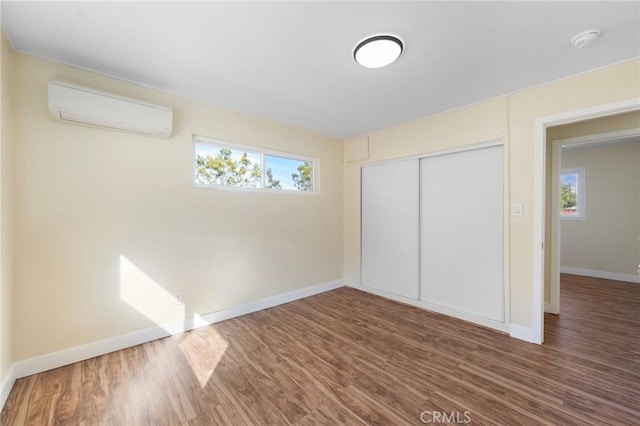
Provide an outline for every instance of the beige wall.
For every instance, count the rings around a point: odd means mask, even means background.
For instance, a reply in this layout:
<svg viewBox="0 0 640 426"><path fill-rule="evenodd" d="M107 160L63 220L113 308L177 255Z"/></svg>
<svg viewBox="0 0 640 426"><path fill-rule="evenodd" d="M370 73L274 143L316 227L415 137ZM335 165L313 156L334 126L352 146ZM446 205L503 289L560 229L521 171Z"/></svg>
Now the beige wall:
<svg viewBox="0 0 640 426"><path fill-rule="evenodd" d="M640 112L635 111L580 122L571 124L552 127L547 129L547 145L549 149L554 140L565 139L617 131L640 128Z"/></svg>
<svg viewBox="0 0 640 426"><path fill-rule="evenodd" d="M633 61L565 79L489 101L369 134L371 161L394 158L416 153L423 153L500 138L505 139L506 171L509 203L523 203L525 214L521 217L509 217L509 244L505 254L510 288L510 323L531 329L533 318L533 214L534 178L534 126L537 118L640 96L639 61ZM359 205L360 195L359 168L361 162L345 163L345 283L355 286L360 286L360 218Z"/></svg>
<svg viewBox="0 0 640 426"><path fill-rule="evenodd" d="M640 144L636 144L566 151L561 156L562 168L585 167L585 184L586 216L585 220L561 221L561 266L630 275L637 275L638 261L638 239L640 231Z"/></svg>
<svg viewBox="0 0 640 426"><path fill-rule="evenodd" d="M550 302L551 280L551 259L552 253L551 228L552 212L551 207L552 187L553 141L563 139L624 130L638 128L640 127L640 112L631 112L612 116L589 120L571 124L547 128L547 136L546 181L545 222L547 225L545 229L545 245L550 249L545 251L545 267L544 298L546 302Z"/></svg>
<svg viewBox="0 0 640 426"><path fill-rule="evenodd" d="M15 153L14 352L16 361L231 307L251 301L343 278L342 217L343 211L342 142L266 121L213 108L176 96L144 88L58 64L15 53L16 91L20 96L14 101L15 122L19 132ZM319 158L319 195L279 194L193 188L193 133L236 143ZM167 140L78 126L50 120L47 107L47 82L53 77L172 107L175 115L173 137ZM169 296L182 292L184 307L175 304Z"/></svg>
<svg viewBox="0 0 640 426"><path fill-rule="evenodd" d="M0 384L4 381L13 360L12 355L12 338L13 334L12 317L12 184L11 170L12 116L9 106L13 80L12 67L12 52L3 34L0 29L0 129L0 264Z"/></svg>
<svg viewBox="0 0 640 426"><path fill-rule="evenodd" d="M512 323L524 326L530 326L532 322L533 230L533 220L531 208L533 203L534 127L537 118L595 106L640 96L639 61L632 61L548 84L510 96L510 139L512 155L510 181L512 203L520 199L528 207L524 217L511 219L511 291Z"/></svg>

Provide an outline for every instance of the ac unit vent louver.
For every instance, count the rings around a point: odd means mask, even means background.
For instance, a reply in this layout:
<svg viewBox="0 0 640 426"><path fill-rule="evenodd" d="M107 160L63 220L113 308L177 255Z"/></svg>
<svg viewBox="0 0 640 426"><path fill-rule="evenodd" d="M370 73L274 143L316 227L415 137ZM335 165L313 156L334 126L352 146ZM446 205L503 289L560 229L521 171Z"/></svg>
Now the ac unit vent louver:
<svg viewBox="0 0 640 426"><path fill-rule="evenodd" d="M172 127L172 109L148 103L138 100L124 97L60 81L52 80L49 84L48 90L49 108L51 117L56 120L114 130L137 133L166 138L171 137Z"/></svg>

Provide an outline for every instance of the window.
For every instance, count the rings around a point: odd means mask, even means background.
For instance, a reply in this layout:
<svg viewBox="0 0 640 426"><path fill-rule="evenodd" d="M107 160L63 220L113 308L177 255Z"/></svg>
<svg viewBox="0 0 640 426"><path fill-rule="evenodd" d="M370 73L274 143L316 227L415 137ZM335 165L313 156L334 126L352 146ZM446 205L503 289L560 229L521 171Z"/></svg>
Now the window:
<svg viewBox="0 0 640 426"><path fill-rule="evenodd" d="M244 188L269 191L287 191L312 193L314 189L314 161L289 154L262 152L224 144L217 141L194 137L195 159L194 185L201 187L211 187Z"/></svg>
<svg viewBox="0 0 640 426"><path fill-rule="evenodd" d="M260 154L254 152L224 148L206 144L196 144L195 175L195 183L199 185L228 186L255 188L262 188L262 179Z"/></svg>
<svg viewBox="0 0 640 426"><path fill-rule="evenodd" d="M265 155L264 160L266 171L265 187L271 189L277 189L301 191L313 191L313 162L295 159L271 155Z"/></svg>
<svg viewBox="0 0 640 426"><path fill-rule="evenodd" d="M574 169L563 169L560 173L560 215L562 219L585 219L584 174L584 168L576 168Z"/></svg>

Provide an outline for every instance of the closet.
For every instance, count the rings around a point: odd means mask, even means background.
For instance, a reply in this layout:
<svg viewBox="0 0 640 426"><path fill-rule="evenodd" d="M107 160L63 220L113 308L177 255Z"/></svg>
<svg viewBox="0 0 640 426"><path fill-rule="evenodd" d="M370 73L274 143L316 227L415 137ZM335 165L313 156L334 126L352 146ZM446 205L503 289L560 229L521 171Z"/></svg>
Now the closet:
<svg viewBox="0 0 640 426"><path fill-rule="evenodd" d="M503 147L499 142L456 151L362 166L361 182L362 286L383 295L388 295L398 300L415 301L417 305L481 323L492 322L500 323L505 321L503 265L504 241Z"/></svg>

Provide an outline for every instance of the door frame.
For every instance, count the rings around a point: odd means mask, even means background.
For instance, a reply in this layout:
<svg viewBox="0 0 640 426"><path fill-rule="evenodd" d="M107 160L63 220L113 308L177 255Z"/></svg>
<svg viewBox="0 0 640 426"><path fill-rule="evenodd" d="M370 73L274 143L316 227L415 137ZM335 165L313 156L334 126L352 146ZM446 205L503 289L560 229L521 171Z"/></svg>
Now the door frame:
<svg viewBox="0 0 640 426"><path fill-rule="evenodd" d="M533 209L533 248L532 263L533 267L532 282L532 342L540 344L544 341L544 266L545 251L544 245L545 237L545 202L546 192L545 188L546 174L546 131L547 127L567 124L640 110L640 98L637 97L620 101L548 116L539 117L535 120L534 151L534 186Z"/></svg>

